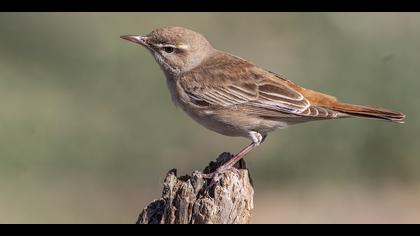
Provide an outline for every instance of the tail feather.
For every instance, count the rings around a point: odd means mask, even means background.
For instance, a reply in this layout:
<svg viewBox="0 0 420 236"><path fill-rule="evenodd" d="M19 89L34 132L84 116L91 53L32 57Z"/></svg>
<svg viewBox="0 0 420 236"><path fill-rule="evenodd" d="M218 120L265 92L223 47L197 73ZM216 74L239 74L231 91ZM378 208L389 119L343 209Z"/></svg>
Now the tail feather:
<svg viewBox="0 0 420 236"><path fill-rule="evenodd" d="M404 123L404 120L406 116L403 113L382 108L372 107L360 105L356 105L336 102L336 103L332 105L332 110L333 110L347 114L351 116L370 118L386 120L391 121L397 123Z"/></svg>

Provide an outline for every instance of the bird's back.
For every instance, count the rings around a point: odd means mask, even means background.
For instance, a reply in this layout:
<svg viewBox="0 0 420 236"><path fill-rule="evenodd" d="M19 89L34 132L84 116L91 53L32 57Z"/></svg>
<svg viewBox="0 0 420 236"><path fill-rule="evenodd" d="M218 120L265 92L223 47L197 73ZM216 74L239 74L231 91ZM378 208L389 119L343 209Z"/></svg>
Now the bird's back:
<svg viewBox="0 0 420 236"><path fill-rule="evenodd" d="M185 90L189 100L206 107L220 107L227 110L240 109L243 114L268 120L275 120L292 124L315 120L332 119L356 116L361 116L392 120L401 119L401 113L391 111L380 108L375 108L339 103L336 98L330 95L304 88L274 73L259 67L239 57L230 54L215 50L215 52L195 68L184 75L179 82L181 89Z"/></svg>

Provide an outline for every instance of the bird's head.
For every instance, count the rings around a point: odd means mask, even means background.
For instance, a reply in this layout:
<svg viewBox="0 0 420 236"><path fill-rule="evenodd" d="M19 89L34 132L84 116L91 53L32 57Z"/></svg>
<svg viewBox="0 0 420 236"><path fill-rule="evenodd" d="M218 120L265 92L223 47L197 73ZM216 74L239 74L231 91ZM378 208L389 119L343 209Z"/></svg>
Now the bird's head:
<svg viewBox="0 0 420 236"><path fill-rule="evenodd" d="M203 35L188 29L180 27L165 27L154 30L145 36L135 35L120 36L122 38L141 45L147 48L152 54L163 70L168 73L177 74L188 71L200 64L213 50L211 45Z"/></svg>

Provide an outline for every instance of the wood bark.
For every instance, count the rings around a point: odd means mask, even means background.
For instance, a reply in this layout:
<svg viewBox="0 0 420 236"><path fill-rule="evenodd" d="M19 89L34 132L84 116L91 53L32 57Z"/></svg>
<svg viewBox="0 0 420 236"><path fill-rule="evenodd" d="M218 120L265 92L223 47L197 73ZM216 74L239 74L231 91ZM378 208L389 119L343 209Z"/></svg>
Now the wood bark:
<svg viewBox="0 0 420 236"><path fill-rule="evenodd" d="M204 178L203 174L207 174L212 172L232 156L228 153L222 153L215 162L211 162L202 172L198 171L194 171L191 176L189 175L177 177L177 170L173 169L168 172L164 181L162 195L160 199L155 200L143 209L138 217L137 224L242 224L249 223L251 219L251 214L253 207L253 196L254 192L251 178L244 161L242 160L236 164L234 168L223 173L219 181L215 184L211 186L211 179Z"/></svg>

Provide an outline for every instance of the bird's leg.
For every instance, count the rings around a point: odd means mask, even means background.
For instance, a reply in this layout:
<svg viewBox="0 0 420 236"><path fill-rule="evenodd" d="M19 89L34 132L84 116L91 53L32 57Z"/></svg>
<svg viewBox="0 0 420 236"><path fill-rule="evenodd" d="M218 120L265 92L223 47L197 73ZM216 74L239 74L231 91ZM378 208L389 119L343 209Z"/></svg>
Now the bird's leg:
<svg viewBox="0 0 420 236"><path fill-rule="evenodd" d="M247 154L254 149L257 145L257 144L253 142L244 148L237 154L232 157L225 163L216 170L216 172L222 172L226 170L230 169Z"/></svg>
<svg viewBox="0 0 420 236"><path fill-rule="evenodd" d="M218 168L212 173L206 176L207 177L212 179L210 186L212 186L220 180L221 174L222 174L228 170L232 169L233 166L247 154L264 141L267 135L266 134L262 135L260 133L253 131L252 130L249 134L251 139L252 139L252 143L247 146L243 149L237 154L232 157L228 161Z"/></svg>
<svg viewBox="0 0 420 236"><path fill-rule="evenodd" d="M222 171L227 170L231 168L240 160L247 154L262 143L265 139L267 135L261 135L260 133L253 131L252 130L249 134L251 139L252 139L252 143L247 146L221 166L215 171Z"/></svg>

